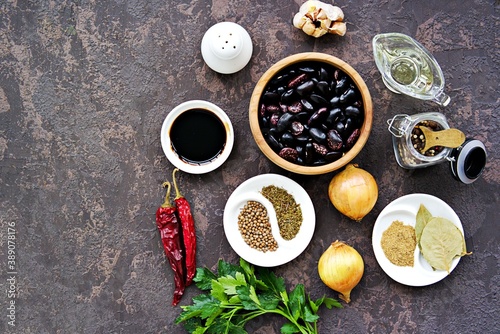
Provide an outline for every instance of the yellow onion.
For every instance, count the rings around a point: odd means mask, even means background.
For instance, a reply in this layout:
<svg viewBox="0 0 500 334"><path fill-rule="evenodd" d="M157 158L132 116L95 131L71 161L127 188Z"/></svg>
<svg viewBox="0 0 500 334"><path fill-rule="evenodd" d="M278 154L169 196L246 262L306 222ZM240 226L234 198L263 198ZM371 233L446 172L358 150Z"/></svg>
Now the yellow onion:
<svg viewBox="0 0 500 334"><path fill-rule="evenodd" d="M364 217L372 210L378 198L378 187L374 178L371 174L354 164L348 164L344 170L333 177L329 185L328 192L330 200L337 210L346 216L356 221L360 221Z"/></svg>
<svg viewBox="0 0 500 334"><path fill-rule="evenodd" d="M326 286L340 293L339 298L348 303L350 302L350 294L353 288L358 284L362 277L364 272L364 262L357 250L343 242L337 240L329 246L329 247L321 256L318 263L318 272L321 279Z"/></svg>

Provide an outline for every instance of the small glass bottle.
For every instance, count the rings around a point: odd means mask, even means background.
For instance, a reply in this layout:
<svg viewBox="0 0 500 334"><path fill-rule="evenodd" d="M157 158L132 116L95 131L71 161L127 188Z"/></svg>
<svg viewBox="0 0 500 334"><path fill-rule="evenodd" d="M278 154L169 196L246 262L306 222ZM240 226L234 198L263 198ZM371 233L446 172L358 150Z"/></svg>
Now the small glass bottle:
<svg viewBox="0 0 500 334"><path fill-rule="evenodd" d="M428 112L412 115L400 114L396 115L391 119L387 120L389 131L392 135L394 153L398 164L402 167L408 169L414 169L427 167L449 161L453 176L462 183L469 184L477 180L482 173L486 164L487 156L485 147L483 143L476 139L468 139L460 146L456 148L438 147L432 152L428 151L424 153L417 149L419 144L415 144L415 136L420 136L418 128L421 125L427 126L431 125L435 131L444 130L450 128L444 115L437 112Z"/></svg>
<svg viewBox="0 0 500 334"><path fill-rule="evenodd" d="M397 162L401 167L410 169L426 167L440 163L446 160L450 153L451 149L444 147L437 154L429 155L425 155L419 152L412 141L412 136L415 136L415 127L422 122L436 122L441 129L448 129L450 128L443 114L435 112L428 113L423 113L410 116L405 114L395 115L392 119L388 120L389 130L393 135L393 145Z"/></svg>

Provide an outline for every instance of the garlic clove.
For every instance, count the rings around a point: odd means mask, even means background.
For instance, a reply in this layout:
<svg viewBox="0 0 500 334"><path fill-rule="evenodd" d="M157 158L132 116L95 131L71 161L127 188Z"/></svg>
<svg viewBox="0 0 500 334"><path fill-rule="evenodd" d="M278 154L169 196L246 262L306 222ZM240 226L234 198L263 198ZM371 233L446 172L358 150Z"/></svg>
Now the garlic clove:
<svg viewBox="0 0 500 334"><path fill-rule="evenodd" d="M305 24L306 24L308 20L309 19L300 13L296 13L293 19L293 24L296 28L301 29L302 29Z"/></svg>
<svg viewBox="0 0 500 334"><path fill-rule="evenodd" d="M344 17L344 14L340 7L329 5L325 8L323 8L328 18L332 21L343 21Z"/></svg>
<svg viewBox="0 0 500 334"><path fill-rule="evenodd" d="M304 3L301 6L298 13L296 13L293 19L293 25L297 28L302 29L307 34L316 37L324 36L327 33L337 34L341 36L344 36L346 32L346 25L342 23L344 16L343 11L338 7L315 0L309 0Z"/></svg>
<svg viewBox="0 0 500 334"><path fill-rule="evenodd" d="M329 18L326 12L321 8L320 8L314 12L316 17L316 20L320 20L321 21L325 20Z"/></svg>
<svg viewBox="0 0 500 334"><path fill-rule="evenodd" d="M336 34L342 36L344 36L346 32L346 24L343 22L333 22L333 24L328 28L328 32L332 34Z"/></svg>

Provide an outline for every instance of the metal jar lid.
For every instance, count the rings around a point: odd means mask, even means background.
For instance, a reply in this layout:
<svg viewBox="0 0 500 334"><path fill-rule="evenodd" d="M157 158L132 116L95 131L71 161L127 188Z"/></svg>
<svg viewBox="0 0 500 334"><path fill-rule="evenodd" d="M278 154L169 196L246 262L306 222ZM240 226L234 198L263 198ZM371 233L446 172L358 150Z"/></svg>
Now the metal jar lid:
<svg viewBox="0 0 500 334"><path fill-rule="evenodd" d="M453 149L450 155L450 164L452 173L455 178L456 179L463 183L468 184L472 183L480 177L486 164L487 159L487 155L485 147L481 141L474 139L467 139L460 147Z"/></svg>

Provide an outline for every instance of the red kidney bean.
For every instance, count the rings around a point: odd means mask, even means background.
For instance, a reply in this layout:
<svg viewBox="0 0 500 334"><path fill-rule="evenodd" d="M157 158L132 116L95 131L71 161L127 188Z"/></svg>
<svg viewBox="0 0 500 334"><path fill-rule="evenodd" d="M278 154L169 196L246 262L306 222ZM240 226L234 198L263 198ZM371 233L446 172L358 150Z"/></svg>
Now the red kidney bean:
<svg viewBox="0 0 500 334"><path fill-rule="evenodd" d="M296 149L287 147L281 149L279 153L280 156L284 159L291 162L295 162L296 161L298 157L298 153Z"/></svg>

